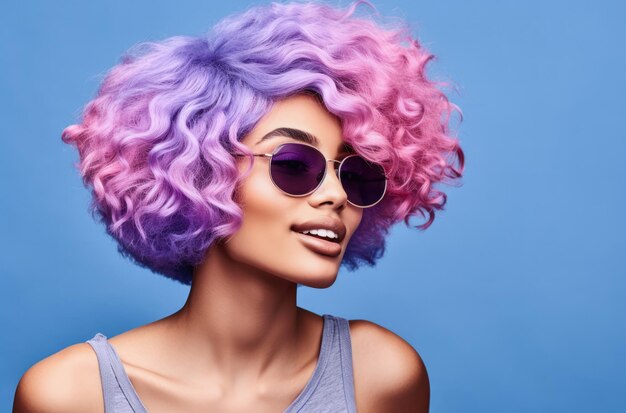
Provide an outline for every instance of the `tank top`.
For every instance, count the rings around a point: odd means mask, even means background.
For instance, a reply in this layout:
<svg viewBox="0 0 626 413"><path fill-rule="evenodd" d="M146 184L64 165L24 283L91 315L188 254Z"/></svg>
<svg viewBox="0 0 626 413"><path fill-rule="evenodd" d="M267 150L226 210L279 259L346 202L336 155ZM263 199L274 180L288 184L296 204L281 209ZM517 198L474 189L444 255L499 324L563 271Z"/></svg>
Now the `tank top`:
<svg viewBox="0 0 626 413"><path fill-rule="evenodd" d="M328 314L323 314L323 328L320 351L317 364L312 375L301 392L282 413L345 413L356 413L356 406L354 396L354 380L352 362L352 352L349 325L346 319ZM97 333L92 339L85 341L91 345L97 356L103 390L105 413L149 413L137 394L114 348L108 341L105 335Z"/></svg>

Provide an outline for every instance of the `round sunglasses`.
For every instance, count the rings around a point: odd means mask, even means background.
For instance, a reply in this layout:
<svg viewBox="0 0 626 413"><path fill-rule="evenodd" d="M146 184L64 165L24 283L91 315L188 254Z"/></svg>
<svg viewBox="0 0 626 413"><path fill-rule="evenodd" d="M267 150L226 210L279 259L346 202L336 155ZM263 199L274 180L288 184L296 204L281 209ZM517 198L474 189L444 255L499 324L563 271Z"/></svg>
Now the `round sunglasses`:
<svg viewBox="0 0 626 413"><path fill-rule="evenodd" d="M360 208L366 208L374 206L382 200L385 194L387 186L387 180L382 166L368 161L359 155L354 154L346 157L341 161L335 160L327 160L321 152L314 146L303 143L285 143L276 147L272 154L264 153L252 155L271 158L270 163L270 176L273 183L280 190L288 195L298 197L309 195L319 187L325 178L327 170L326 163L331 162L338 163L337 175L347 196L348 203Z"/></svg>

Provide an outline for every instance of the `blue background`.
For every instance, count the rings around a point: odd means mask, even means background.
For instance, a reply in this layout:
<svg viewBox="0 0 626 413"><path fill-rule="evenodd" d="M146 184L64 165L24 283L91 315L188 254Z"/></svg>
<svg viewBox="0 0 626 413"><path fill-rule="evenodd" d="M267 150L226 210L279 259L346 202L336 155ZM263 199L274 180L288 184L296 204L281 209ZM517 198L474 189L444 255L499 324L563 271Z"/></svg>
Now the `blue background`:
<svg viewBox="0 0 626 413"><path fill-rule="evenodd" d="M425 233L399 225L393 229L385 256L377 266L352 273L342 270L336 284L328 290L299 289L299 305L316 312L370 320L399 334L420 351L431 377L431 412L622 412L626 405L626 285L623 159L626 150L623 113L626 88L625 5L616 1L490 1L375 1L381 14L407 18L419 39L439 57L429 70L438 79L453 79L459 91L449 97L465 112L458 134L468 159L462 187L445 187L450 196L447 207ZM41 1L4 4L0 20L0 141L0 274L4 282L0 294L0 411L10 411L18 379L34 363L67 346L87 340L99 331L111 336L168 315L182 306L189 288L133 266L117 254L114 243L87 213L89 196L73 166L78 154L59 139L62 128L76 121L82 107L94 94L101 77L133 43L181 34L200 35L223 16L249 7L250 1L213 2L117 1L101 2Z"/></svg>

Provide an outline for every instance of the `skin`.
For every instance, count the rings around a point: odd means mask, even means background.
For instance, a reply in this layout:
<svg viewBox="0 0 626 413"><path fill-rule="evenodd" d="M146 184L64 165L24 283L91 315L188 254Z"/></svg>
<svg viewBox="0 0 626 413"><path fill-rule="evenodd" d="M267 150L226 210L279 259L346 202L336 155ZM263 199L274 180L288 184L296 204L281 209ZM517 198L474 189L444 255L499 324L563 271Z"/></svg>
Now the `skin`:
<svg viewBox="0 0 626 413"><path fill-rule="evenodd" d="M179 311L165 318L110 338L139 397L151 413L178 411L193 412L281 412L296 398L312 375L318 360L322 329L322 317L297 306L297 283L316 288L328 288L334 283L348 242L361 221L362 209L350 205L330 161L323 184L313 193L304 197L289 197L272 184L269 174L269 158L256 157L250 175L241 184L239 201L244 213L243 225L235 234L207 251L204 262L196 269L187 302ZM420 356L407 342L387 329L365 320L350 320L356 403L359 412L427 412L429 400L428 376ZM16 391L14 412L102 412L104 408L97 359L87 342L68 347L37 363L24 374ZM318 148L327 159L341 159L343 144L341 123L312 96L301 94L277 102L271 110L241 142L255 153L271 153L277 145L294 140L287 137L275 137L256 144L263 135L277 128L286 127L303 130L319 138ZM329 257L314 252L305 247L290 228L293 224L324 216L336 217L345 224L347 231L339 257ZM245 158L237 158L242 174L247 164Z"/></svg>

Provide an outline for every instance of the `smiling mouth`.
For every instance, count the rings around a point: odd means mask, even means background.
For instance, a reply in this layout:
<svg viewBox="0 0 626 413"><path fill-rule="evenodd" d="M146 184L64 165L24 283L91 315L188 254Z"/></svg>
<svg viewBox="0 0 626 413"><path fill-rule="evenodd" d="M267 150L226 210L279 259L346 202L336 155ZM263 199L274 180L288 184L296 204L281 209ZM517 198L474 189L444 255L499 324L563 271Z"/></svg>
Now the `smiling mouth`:
<svg viewBox="0 0 626 413"><path fill-rule="evenodd" d="M336 257L340 255L342 248L341 244L336 241L333 241L325 237L323 237L313 234L305 234L295 231L293 231L297 236L303 245L310 250L319 254L332 257Z"/></svg>

